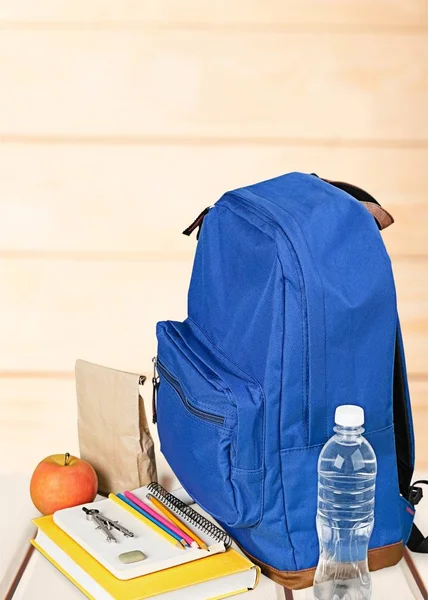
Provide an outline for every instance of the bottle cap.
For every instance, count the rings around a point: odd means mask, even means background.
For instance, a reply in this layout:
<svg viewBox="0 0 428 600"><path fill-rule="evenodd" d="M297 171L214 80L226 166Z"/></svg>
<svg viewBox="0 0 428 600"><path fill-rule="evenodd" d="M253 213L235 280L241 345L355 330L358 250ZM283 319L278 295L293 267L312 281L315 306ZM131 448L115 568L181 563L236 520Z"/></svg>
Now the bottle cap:
<svg viewBox="0 0 428 600"><path fill-rule="evenodd" d="M335 413L335 423L340 426L349 427L361 427L364 423L364 411L362 407L354 405L342 405L337 407Z"/></svg>

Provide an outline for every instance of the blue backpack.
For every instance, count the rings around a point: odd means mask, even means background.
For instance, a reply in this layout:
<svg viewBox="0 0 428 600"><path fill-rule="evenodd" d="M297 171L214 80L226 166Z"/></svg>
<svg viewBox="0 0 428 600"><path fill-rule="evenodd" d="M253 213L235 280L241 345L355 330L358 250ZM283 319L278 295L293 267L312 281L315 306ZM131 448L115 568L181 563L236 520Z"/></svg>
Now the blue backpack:
<svg viewBox="0 0 428 600"><path fill-rule="evenodd" d="M322 447L333 432L335 408L348 402L364 407L366 436L374 448L378 462L374 530L370 541L369 564L372 571L398 563L409 538L421 489L411 485L414 465L414 435L404 356L391 263L378 230L394 221L367 192L346 183L325 181L314 175L293 173L226 193L213 207L206 209L184 233L189 234L198 227L200 233L188 297L188 317L184 322L164 321L157 325L158 346L155 411L162 452L187 492L230 533L238 545L270 577L285 586L296 589L311 586L319 554L315 522L317 498L317 461ZM412 535L414 549L426 542L415 528Z"/></svg>

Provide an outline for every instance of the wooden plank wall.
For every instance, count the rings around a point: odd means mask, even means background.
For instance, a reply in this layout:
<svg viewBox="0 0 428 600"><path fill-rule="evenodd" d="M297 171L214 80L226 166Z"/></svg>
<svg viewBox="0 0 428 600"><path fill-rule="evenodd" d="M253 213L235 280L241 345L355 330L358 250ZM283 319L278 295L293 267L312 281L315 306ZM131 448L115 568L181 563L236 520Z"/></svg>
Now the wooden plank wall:
<svg viewBox="0 0 428 600"><path fill-rule="evenodd" d="M0 470L28 470L47 453L77 450L73 374L74 359L80 357L119 368L149 373L155 346L153 331L157 319L183 317L195 241L181 236L181 229L225 190L292 170L302 170L358 183L373 193L396 218L396 224L383 234L394 264L407 353L418 445L418 468L428 468L428 402L428 286L427 282L428 168L428 61L427 0L145 0L61 0L0 0L0 325Z"/></svg>

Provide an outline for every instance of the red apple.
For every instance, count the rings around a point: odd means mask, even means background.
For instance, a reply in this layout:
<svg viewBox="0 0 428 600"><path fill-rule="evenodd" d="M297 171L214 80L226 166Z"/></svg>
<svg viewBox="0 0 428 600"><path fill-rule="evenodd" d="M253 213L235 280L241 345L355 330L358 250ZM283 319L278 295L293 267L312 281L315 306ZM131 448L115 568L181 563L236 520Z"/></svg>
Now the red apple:
<svg viewBox="0 0 428 600"><path fill-rule="evenodd" d="M98 480L94 468L86 461L66 453L48 456L39 463L33 474L30 485L30 495L35 506L43 515L51 514L61 509L94 501L98 487Z"/></svg>

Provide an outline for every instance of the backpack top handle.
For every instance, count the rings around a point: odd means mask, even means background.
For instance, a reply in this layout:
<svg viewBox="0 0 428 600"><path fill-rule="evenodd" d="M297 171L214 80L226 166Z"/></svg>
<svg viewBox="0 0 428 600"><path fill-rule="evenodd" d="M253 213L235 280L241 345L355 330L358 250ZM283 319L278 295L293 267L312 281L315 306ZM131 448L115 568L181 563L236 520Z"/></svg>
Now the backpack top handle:
<svg viewBox="0 0 428 600"><path fill-rule="evenodd" d="M334 181L326 179L322 180L342 190L352 196L363 204L375 219L380 230L382 230L394 223L392 215L388 212L376 201L374 197L364 190L352 184L340 181Z"/></svg>

